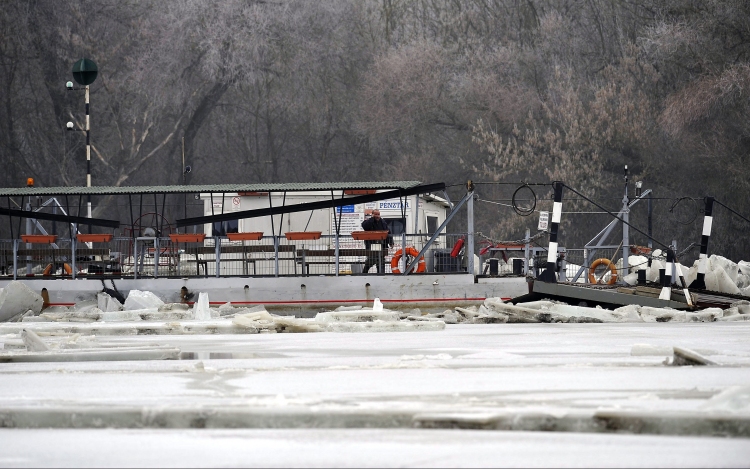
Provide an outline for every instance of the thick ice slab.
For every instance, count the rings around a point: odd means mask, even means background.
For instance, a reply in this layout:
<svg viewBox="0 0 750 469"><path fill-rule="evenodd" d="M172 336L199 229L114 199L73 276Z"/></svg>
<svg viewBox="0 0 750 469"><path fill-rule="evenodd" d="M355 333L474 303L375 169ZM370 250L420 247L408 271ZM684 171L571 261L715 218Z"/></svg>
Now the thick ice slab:
<svg viewBox="0 0 750 469"><path fill-rule="evenodd" d="M24 283L18 281L14 281L9 283L6 287L0 290L0 322L9 320L15 316L24 314L28 311L32 311L36 316L41 311L43 304L43 298L38 294L33 291Z"/></svg>
<svg viewBox="0 0 750 469"><path fill-rule="evenodd" d="M150 291L131 290L126 299L124 305L124 310L137 310L153 308L158 308L164 305L164 302L160 298Z"/></svg>

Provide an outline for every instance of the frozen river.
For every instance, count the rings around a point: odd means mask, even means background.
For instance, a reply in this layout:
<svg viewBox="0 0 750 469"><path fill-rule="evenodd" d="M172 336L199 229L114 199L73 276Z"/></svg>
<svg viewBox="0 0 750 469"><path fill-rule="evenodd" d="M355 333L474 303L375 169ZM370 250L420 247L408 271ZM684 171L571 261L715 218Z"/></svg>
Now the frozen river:
<svg viewBox="0 0 750 469"><path fill-rule="evenodd" d="M188 359L159 361L0 363L0 418L5 428L0 430L0 465L19 467L60 466L514 466L673 466L750 467L750 322L703 323L448 325L444 331L423 332L125 336L99 337L101 345L131 346L155 344L177 346ZM715 366L665 366L673 345L690 349L719 364Z"/></svg>

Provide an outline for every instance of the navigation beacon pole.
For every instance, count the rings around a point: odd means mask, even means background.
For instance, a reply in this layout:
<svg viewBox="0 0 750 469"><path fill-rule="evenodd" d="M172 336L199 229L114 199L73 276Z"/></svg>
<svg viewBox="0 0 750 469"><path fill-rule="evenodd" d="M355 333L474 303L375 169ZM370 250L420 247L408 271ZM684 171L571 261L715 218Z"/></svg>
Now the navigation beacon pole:
<svg viewBox="0 0 750 469"><path fill-rule="evenodd" d="M90 146L90 100L89 102L90 89L89 85L85 85L85 120L86 142L86 155L87 165L86 188L91 187L91 169ZM87 217L91 219L92 215L91 194L88 194L87 207Z"/></svg>
<svg viewBox="0 0 750 469"><path fill-rule="evenodd" d="M96 80L98 73L98 69L96 64L90 59L82 58L73 65L72 73L75 80L78 84L85 88L74 88L72 82L67 82L66 86L68 90L78 90L83 89L85 92L85 128L82 130L86 132L86 187L91 188L91 159L90 136L90 85ZM89 192L87 204L87 217L91 219L92 215L91 195ZM67 126L68 130L75 130L72 122L68 122Z"/></svg>

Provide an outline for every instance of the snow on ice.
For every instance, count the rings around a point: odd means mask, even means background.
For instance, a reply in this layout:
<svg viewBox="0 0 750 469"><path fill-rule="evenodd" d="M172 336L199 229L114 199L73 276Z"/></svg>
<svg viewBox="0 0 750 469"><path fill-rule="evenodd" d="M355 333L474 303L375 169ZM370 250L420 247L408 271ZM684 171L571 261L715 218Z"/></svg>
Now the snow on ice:
<svg viewBox="0 0 750 469"><path fill-rule="evenodd" d="M308 318L274 315L261 306L211 305L207 294L200 291L194 304L165 303L150 292L130 291L123 304L105 292L71 307L42 307L42 297L15 281L0 293L0 431L4 444L0 465L85 465L115 459L120 465L232 465L232 461L191 454L188 442L209 439L219 431L241 448L248 438L276 440L297 431L273 456L259 447L243 456L243 465L423 465L427 453L433 465L501 465L511 453L518 465L535 465L538 454L556 454L545 465L587 465L738 466L750 462L750 342L750 301L740 300L728 307L688 311L630 305L613 310L576 306L546 300L514 304L490 297L478 306L457 306L441 312L388 310L377 298L370 307L344 306ZM747 293L750 286L750 264L711 256L706 282L718 291ZM343 448L362 443L365 431L373 460ZM408 442L391 460L384 457L397 441ZM28 451L26 441L45 447L45 452ZM658 277L659 260L654 261L648 275ZM313 452L295 446L309 439ZM111 441L118 441L117 451L103 451ZM646 264L631 257L634 270ZM522 437L525 443L501 446ZM503 454L482 452L502 447ZM688 283L695 271L685 268ZM74 427L79 438L69 439Z"/></svg>

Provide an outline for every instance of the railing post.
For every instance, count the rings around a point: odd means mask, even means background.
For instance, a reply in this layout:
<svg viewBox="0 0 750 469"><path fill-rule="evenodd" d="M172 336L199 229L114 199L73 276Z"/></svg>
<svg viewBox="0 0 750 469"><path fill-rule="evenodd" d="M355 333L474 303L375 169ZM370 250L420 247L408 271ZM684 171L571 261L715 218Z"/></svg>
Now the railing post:
<svg viewBox="0 0 750 469"><path fill-rule="evenodd" d="M335 276L339 277L339 233L337 228L335 236Z"/></svg>
<svg viewBox="0 0 750 469"><path fill-rule="evenodd" d="M157 235L154 239L154 278L158 278L159 260L159 238Z"/></svg>
<svg viewBox="0 0 750 469"><path fill-rule="evenodd" d="M399 269L405 274L407 273L406 269L408 265L407 261L406 250L406 231L404 226L404 232L402 232L402 256L399 262ZM385 269L385 254L381 246L380 257L380 261L383 266L383 272ZM413 261L415 264L419 257ZM381 273L385 275L385 272Z"/></svg>
<svg viewBox="0 0 750 469"><path fill-rule="evenodd" d="M218 278L220 277L220 265L221 243L221 236L216 236L215 239L215 277Z"/></svg>
<svg viewBox="0 0 750 469"><path fill-rule="evenodd" d="M133 270L134 274L134 279L138 279L139 261L140 255L138 247L138 237L134 238L134 266Z"/></svg>
<svg viewBox="0 0 750 469"><path fill-rule="evenodd" d="M279 237L274 234L273 238L274 240L275 263L275 277L279 277ZM280 230L281 232L281 227Z"/></svg>
<svg viewBox="0 0 750 469"><path fill-rule="evenodd" d="M71 273L72 279L76 279L77 270L76 263L77 238L76 234L78 232L77 228L78 224L73 224L73 232L71 238L71 268L72 272Z"/></svg>

